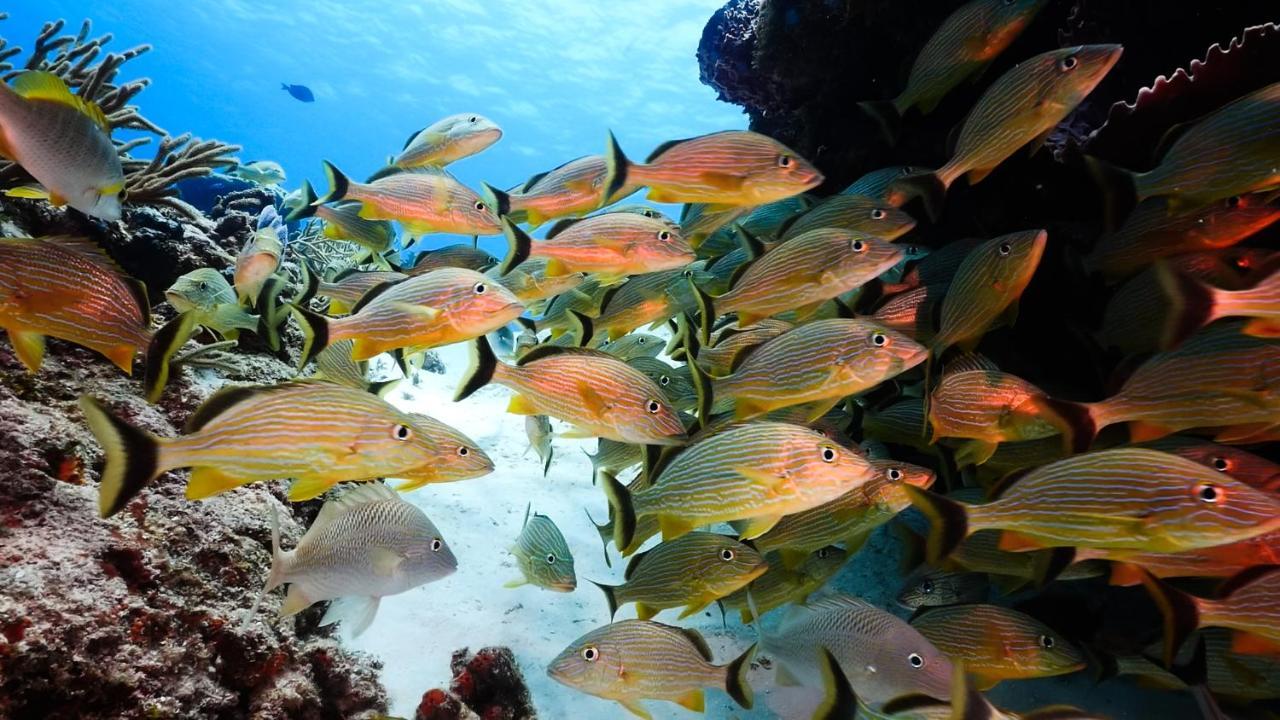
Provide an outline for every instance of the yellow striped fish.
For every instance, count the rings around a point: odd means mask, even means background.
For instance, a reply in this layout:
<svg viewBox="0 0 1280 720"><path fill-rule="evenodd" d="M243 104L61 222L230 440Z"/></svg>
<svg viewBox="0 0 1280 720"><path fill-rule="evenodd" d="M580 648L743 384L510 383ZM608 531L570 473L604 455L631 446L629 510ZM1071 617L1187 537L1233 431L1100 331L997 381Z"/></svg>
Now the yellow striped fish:
<svg viewBox="0 0 1280 720"><path fill-rule="evenodd" d="M978 689L987 690L1002 681L1056 676L1076 672L1086 667L1082 652L1052 629L1029 615L1008 608L985 604L967 604L930 609L914 618L910 624L954 662L963 664L966 672L972 676Z"/></svg>
<svg viewBox="0 0 1280 720"><path fill-rule="evenodd" d="M823 587L845 564L850 554L839 546L831 545L813 551L793 570L782 565L780 554L770 553L764 557L769 569L747 586L734 592L718 601L723 612L738 610L743 624L753 623L756 611L762 615L773 609L792 603L800 603Z"/></svg>
<svg viewBox="0 0 1280 720"><path fill-rule="evenodd" d="M382 353L401 348L423 350L471 339L502 327L521 315L524 309L515 297L501 285L477 272L460 268L442 268L398 283L385 283L366 293L352 310L352 314L343 318L329 318L295 305L292 309L302 325L305 337L301 364L305 365L321 350L336 341L353 339L352 356L353 360L366 360Z"/></svg>
<svg viewBox="0 0 1280 720"><path fill-rule="evenodd" d="M629 275L680 268L694 261L695 255L685 240L664 220L634 213L617 212L598 215L574 221L562 221L554 226L543 241L535 241L508 219L503 219L503 231L508 241L509 251L499 270L504 274L531 257L547 257L546 274L553 277L578 272L593 274L604 285L618 284Z"/></svg>
<svg viewBox="0 0 1280 720"><path fill-rule="evenodd" d="M488 202L444 170L424 170L393 174L366 184L354 182L326 160L323 166L330 183L330 191L312 204L327 204L353 200L361 204L359 216L367 220L393 220L399 222L409 234L419 236L434 232L452 233L466 235L493 235L501 232L498 216Z"/></svg>
<svg viewBox="0 0 1280 720"><path fill-rule="evenodd" d="M531 504L527 509L521 532L516 542L510 549L511 555L515 558L522 577L506 583L504 587L513 588L528 584L558 592L572 592L577 586L573 557L562 533L549 517L531 512Z"/></svg>
<svg viewBox="0 0 1280 720"><path fill-rule="evenodd" d="M635 602L637 617L647 621L663 609L684 607L678 619L683 619L700 611L713 602L745 586L766 572L768 567L760 553L753 548L727 536L705 532L693 532L644 552L633 555L624 575L625 583L616 586L594 583L605 595L612 620L620 606Z"/></svg>
<svg viewBox="0 0 1280 720"><path fill-rule="evenodd" d="M384 283L401 281L407 279L408 275L399 272L387 271L363 271L355 269L347 269L335 275L332 281L321 281L308 269L308 278L314 278L316 286L314 294L323 297L329 298L329 314L334 315L348 314L352 309L368 291Z"/></svg>
<svg viewBox="0 0 1280 720"><path fill-rule="evenodd" d="M890 201L899 206L911 196L921 196L931 217L937 216L946 192L957 179L967 174L970 185L977 184L1020 148L1047 136L1103 79L1119 59L1123 50L1119 45L1101 44L1059 49L1040 54L1017 64L998 79L987 89L969 113L961 127L952 159L937 170L901 179L896 185L899 189Z"/></svg>
<svg viewBox="0 0 1280 720"><path fill-rule="evenodd" d="M609 134L605 157L607 168L605 190L611 195L628 185L649 187L648 200L655 202L678 202L710 203L715 210L721 206L760 205L799 194L819 185L825 178L815 167L776 140L752 131L723 131L693 138L667 142L655 149L642 164L632 163L623 153L612 133Z"/></svg>
<svg viewBox="0 0 1280 720"><path fill-rule="evenodd" d="M602 300L599 316L592 320L596 332L606 334L609 340L615 340L644 325L655 327L678 314L695 309L696 301L689 283L691 279L696 283L709 281L710 275L694 264L686 268L647 273L633 276L625 283L607 292Z"/></svg>
<svg viewBox="0 0 1280 720"><path fill-rule="evenodd" d="M537 303L573 290L584 283L587 279L586 273L571 273L549 277L546 271L547 258L531 258L502 273L499 267L491 268L486 274L496 279L513 293L519 301L531 309Z"/></svg>
<svg viewBox="0 0 1280 720"><path fill-rule="evenodd" d="M1176 552L1240 541L1280 529L1280 499L1189 460L1149 449L1123 448L1073 456L1036 469L1010 485L995 501L982 505L968 505L914 488L906 488L913 502L929 517L931 523L928 550L931 562L946 556L963 539L982 529L1003 529L1002 549L1081 547Z"/></svg>
<svg viewBox="0 0 1280 720"><path fill-rule="evenodd" d="M455 431L442 434L443 425L425 429L416 416L399 411L371 393L329 383L301 382L268 387L228 387L212 395L189 420L182 436L170 439L156 437L109 414L98 400L85 395L79 405L106 456L99 492L99 508L104 518L121 510L148 482L167 470L194 467L185 493L190 500L206 498L248 483L295 477L289 493L291 501L315 498L338 482L391 476L413 481L434 482L475 477L491 472L494 464L474 443Z"/></svg>
<svg viewBox="0 0 1280 720"><path fill-rule="evenodd" d="M942 301L939 329L931 344L932 357L937 358L949 347L956 345L967 351L973 349L981 338L1002 315L1016 317L1016 304L1037 269L1047 242L1047 233L1043 230L1029 230L1002 236L983 242L967 254L955 274Z"/></svg>
<svg viewBox="0 0 1280 720"><path fill-rule="evenodd" d="M895 599L898 604L909 609L915 609L972 603L985 601L988 595L989 587L987 576L983 573L971 572L960 572L934 568L927 565L923 565L907 578Z"/></svg>
<svg viewBox="0 0 1280 720"><path fill-rule="evenodd" d="M508 412L521 415L546 415L571 424L575 429L571 436L608 438L622 442L662 445L680 445L686 440L685 428L659 387L642 373L619 359L599 351L543 345L528 351L514 366L499 362L485 338L478 338L473 346L472 365L457 391L454 401L460 401L491 382L507 386L517 393L510 401Z"/></svg>
<svg viewBox="0 0 1280 720"><path fill-rule="evenodd" d="M719 314L736 313L739 327L746 327L763 318L793 310L803 317L811 316L824 303L877 277L902 260L902 249L884 240L860 233L837 229L818 229L790 239L762 255L743 270L728 292L713 299L702 293L704 324L712 323Z"/></svg>
<svg viewBox="0 0 1280 720"><path fill-rule="evenodd" d="M593 630L572 643L548 664L547 673L552 679L585 693L616 701L636 716L650 720L652 716L639 701L660 700L674 702L696 713L705 710L704 688L711 687L724 690L741 707L751 709L753 695L746 678L755 649L754 645L725 666L714 665L711 651L697 631L643 620L625 620Z"/></svg>
<svg viewBox="0 0 1280 720"><path fill-rule="evenodd" d="M390 222L379 220L369 220L360 216L360 203L344 203L333 206L317 205L317 197L309 181L303 181L301 204L286 216L286 222L296 222L314 217L325 222L320 236L331 241L356 243L376 256L390 249L396 233Z"/></svg>
<svg viewBox="0 0 1280 720"><path fill-rule="evenodd" d="M738 328L735 324L718 331L712 338L711 344L699 350L696 362L706 375L723 376L730 374L735 367L740 357L744 359L751 350L796 327L792 323L773 318L765 318L747 328Z"/></svg>
<svg viewBox="0 0 1280 720"><path fill-rule="evenodd" d="M1166 665L1171 664L1172 658L1191 632L1201 627L1220 627L1234 630L1231 650L1238 653L1260 655L1273 655L1280 651L1280 570L1274 567L1259 566L1245 572L1225 584L1218 599L1208 599L1181 592L1148 574L1144 575L1144 583L1164 616L1165 641L1164 646Z"/></svg>
<svg viewBox="0 0 1280 720"><path fill-rule="evenodd" d="M424 251L415 256L412 266L404 269L409 276L417 276L439 268L452 267L464 268L483 273L498 263L498 259L481 249L468 244L456 244Z"/></svg>
<svg viewBox="0 0 1280 720"><path fill-rule="evenodd" d="M190 313L195 324L212 330L230 340L237 339L241 330L258 332L260 328L259 317L248 312L241 307L232 286L220 272L212 268L201 268L178 277L165 293L166 300L178 313Z"/></svg>
<svg viewBox="0 0 1280 720"><path fill-rule="evenodd" d="M85 238L58 237L41 239L0 238L0 328L4 328L19 360L33 373L38 372L44 357L46 336L66 340L101 354L126 373L131 375L135 355L144 351L148 365L144 384L149 401L155 402L168 379L170 356L189 338L193 324L192 315L182 315L153 334L150 327L150 305L144 285L124 275L104 250Z"/></svg>
<svg viewBox="0 0 1280 720"><path fill-rule="evenodd" d="M810 231L822 228L834 228L863 233L889 241L896 240L913 229L917 223L907 213L882 201L858 195L836 195L824 200L780 228L779 240L785 241Z"/></svg>
<svg viewBox="0 0 1280 720"><path fill-rule="evenodd" d="M607 200L604 196L604 186L607 169L603 156L593 155L572 160L550 171L533 176L517 190L502 192L485 184L484 188L499 215L509 217L515 222L524 222L535 228L552 219L581 216L633 194L640 186L626 184L611 192Z"/></svg>
<svg viewBox="0 0 1280 720"><path fill-rule="evenodd" d="M713 380L713 396L720 400L732 398L737 419L747 419L781 408L804 404L811 405L810 420L820 417L842 398L865 391L916 366L926 359L927 350L909 338L868 320L836 318L811 322L789 331L753 350L729 376Z"/></svg>
<svg viewBox="0 0 1280 720"><path fill-rule="evenodd" d="M782 517L820 505L867 483L875 476L875 469L862 457L807 428L783 423L756 422L730 428L691 445L668 463L652 486L633 493L605 474L605 490L616 513L615 546L626 549L634 538L637 517L657 516L664 540L674 540L698 527L716 522L749 520L739 531L744 539L759 537L775 525Z"/></svg>

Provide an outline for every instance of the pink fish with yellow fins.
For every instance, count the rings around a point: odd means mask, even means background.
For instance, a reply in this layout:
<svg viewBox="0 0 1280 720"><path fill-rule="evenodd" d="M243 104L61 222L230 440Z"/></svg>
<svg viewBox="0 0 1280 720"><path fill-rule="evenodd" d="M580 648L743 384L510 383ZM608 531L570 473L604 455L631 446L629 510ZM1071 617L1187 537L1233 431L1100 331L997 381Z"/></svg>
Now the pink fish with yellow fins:
<svg viewBox="0 0 1280 720"><path fill-rule="evenodd" d="M592 216L581 220L563 220L554 225L544 240L536 241L508 219L503 219L503 231L508 241L509 253L498 271L504 274L532 257L547 259L546 274L551 277L581 272L591 274L605 286L618 284L631 275L680 268L696 260L694 252L680 234L678 228L662 218L651 218L637 213L611 212Z"/></svg>
<svg viewBox="0 0 1280 720"><path fill-rule="evenodd" d="M640 187L626 183L605 197L604 185L607 169L605 159L598 155L581 157L563 164L552 170L535 175L518 188L503 192L485 184L484 189L497 213L516 222L525 222L535 228L552 219L585 215L634 193Z"/></svg>
<svg viewBox="0 0 1280 720"><path fill-rule="evenodd" d="M1235 631L1232 642L1232 650L1237 653L1274 655L1280 652L1280 568L1260 565L1243 571L1218 590L1220 597L1212 599L1186 594L1171 587L1149 574L1144 574L1143 581L1164 616L1165 641L1164 648L1166 664L1170 664L1175 654L1191 632L1200 627L1225 627Z"/></svg>
<svg viewBox="0 0 1280 720"><path fill-rule="evenodd" d="M268 387L228 387L214 394L188 419L184 436L161 439L110 414L97 398L81 397L81 408L106 457L99 490L99 510L104 518L121 510L147 483L169 469L194 468L185 492L188 499L203 499L252 482L295 478L288 496L295 501L316 497L339 482L401 477L413 484L477 477L493 470L493 463L472 440L440 423L422 423L417 415L401 412L372 393L359 389L323 382L297 382Z"/></svg>
<svg viewBox="0 0 1280 720"><path fill-rule="evenodd" d="M49 199L55 206L67 205L88 215L111 222L121 218L121 193L124 188L124 175L117 150L110 137L111 129L101 109L91 102L71 93L64 81L52 73L30 70L16 76L11 87L0 83L0 155L12 159L40 183L40 187L16 188L5 193L13 196Z"/></svg>
<svg viewBox="0 0 1280 720"><path fill-rule="evenodd" d="M1164 264L1157 265L1157 274L1173 305L1165 331L1164 343L1166 347L1175 346L1200 328L1222 318L1241 317L1249 319L1242 329L1245 334L1265 338L1280 338L1280 256L1273 258L1258 274L1262 277L1250 287L1238 290L1223 289L1177 273Z"/></svg>
<svg viewBox="0 0 1280 720"><path fill-rule="evenodd" d="M476 236L498 234L501 230L497 215L487 201L442 169L424 169L393 174L367 183L354 182L326 160L324 167L331 187L328 193L312 204L326 204L349 200L361 203L359 217L368 220L393 220L399 222L410 234L418 236L433 232L442 232Z"/></svg>

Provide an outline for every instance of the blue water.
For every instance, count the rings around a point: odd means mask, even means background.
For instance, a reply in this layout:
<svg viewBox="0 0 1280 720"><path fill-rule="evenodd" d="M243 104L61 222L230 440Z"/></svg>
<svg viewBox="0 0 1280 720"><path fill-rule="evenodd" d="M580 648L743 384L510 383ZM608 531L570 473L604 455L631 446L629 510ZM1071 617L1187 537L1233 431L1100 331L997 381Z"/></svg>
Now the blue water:
<svg viewBox="0 0 1280 720"><path fill-rule="evenodd" d="M148 42L155 49L124 66L120 78L150 77L154 83L136 99L146 117L175 135L184 132L242 145L241 160L273 159L285 166L290 190L308 177L320 192L326 186L319 161L326 158L353 177L366 176L398 151L410 134L446 115L465 112L483 113L504 128L504 139L481 155L458 162L450 168L466 185L508 187L580 155L602 153L606 131L612 128L629 154L642 155L665 140L747 125L739 108L716 101L714 91L699 82L695 52L704 23L722 0L424 0L324 0L177 2L170 0L45 0L18 2L1 28L4 36L28 48L44 20L62 16L74 30L84 16L94 19L94 33L113 32L112 51ZM281 83L303 84L315 91L315 103L301 103L281 89ZM501 237L482 241L491 252L502 253ZM433 237L432 246L450 241Z"/></svg>

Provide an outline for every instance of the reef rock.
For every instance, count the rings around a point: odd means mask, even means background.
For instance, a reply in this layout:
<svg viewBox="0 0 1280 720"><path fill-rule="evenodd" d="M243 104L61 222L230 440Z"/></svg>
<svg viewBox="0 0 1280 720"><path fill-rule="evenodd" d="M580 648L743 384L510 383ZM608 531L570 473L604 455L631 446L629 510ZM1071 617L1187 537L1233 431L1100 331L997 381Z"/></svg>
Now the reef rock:
<svg viewBox="0 0 1280 720"><path fill-rule="evenodd" d="M433 689L424 694L415 715L415 720L524 720L536 717L527 687L511 651L504 647L487 647L472 655L464 648L453 653L451 667L454 677L448 690Z"/></svg>

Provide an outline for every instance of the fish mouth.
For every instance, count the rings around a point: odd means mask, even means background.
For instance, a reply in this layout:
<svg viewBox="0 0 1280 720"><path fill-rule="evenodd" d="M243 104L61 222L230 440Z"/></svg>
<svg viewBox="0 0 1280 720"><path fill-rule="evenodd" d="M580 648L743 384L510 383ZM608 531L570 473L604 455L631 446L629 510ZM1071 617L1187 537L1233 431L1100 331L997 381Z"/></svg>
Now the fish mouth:
<svg viewBox="0 0 1280 720"><path fill-rule="evenodd" d="M548 586L548 589L557 592L569 593L575 591L577 586L575 581L562 581L553 583Z"/></svg>
<svg viewBox="0 0 1280 720"><path fill-rule="evenodd" d="M911 369L924 362L929 356L929 352L928 348L917 344L917 348L902 358L904 372Z"/></svg>

